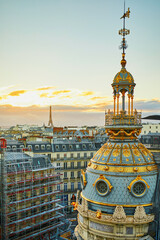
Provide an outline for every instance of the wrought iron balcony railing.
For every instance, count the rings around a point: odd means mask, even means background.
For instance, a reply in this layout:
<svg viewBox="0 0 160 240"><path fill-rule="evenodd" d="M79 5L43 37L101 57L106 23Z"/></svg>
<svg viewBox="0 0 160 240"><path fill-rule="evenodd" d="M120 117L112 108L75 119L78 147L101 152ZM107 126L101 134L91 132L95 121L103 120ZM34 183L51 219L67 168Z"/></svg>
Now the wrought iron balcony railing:
<svg viewBox="0 0 160 240"><path fill-rule="evenodd" d="M107 111L109 112L105 113L105 126L118 125L141 125L141 112L137 112L136 109L132 115L125 114L127 113L124 111L122 111L118 114L114 114L114 112L109 110Z"/></svg>

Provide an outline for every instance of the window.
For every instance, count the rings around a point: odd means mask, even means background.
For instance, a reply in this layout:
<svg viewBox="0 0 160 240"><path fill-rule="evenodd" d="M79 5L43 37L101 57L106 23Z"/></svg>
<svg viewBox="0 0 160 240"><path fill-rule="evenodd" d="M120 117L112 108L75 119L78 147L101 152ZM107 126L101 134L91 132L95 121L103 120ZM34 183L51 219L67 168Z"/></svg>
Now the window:
<svg viewBox="0 0 160 240"><path fill-rule="evenodd" d="M82 148L85 149L86 149L86 144L82 144Z"/></svg>
<svg viewBox="0 0 160 240"><path fill-rule="evenodd" d="M97 188L98 193L100 193L100 195L104 195L108 192L108 188L107 184L103 181L98 181L96 185L96 190Z"/></svg>
<svg viewBox="0 0 160 240"><path fill-rule="evenodd" d="M144 183L142 182L138 182L134 184L133 187L133 193L138 196L142 195L145 191L146 189L146 187Z"/></svg>
<svg viewBox="0 0 160 240"><path fill-rule="evenodd" d="M64 191L67 191L67 183L64 183Z"/></svg>
<svg viewBox="0 0 160 240"><path fill-rule="evenodd" d="M74 172L71 172L71 178L74 178Z"/></svg>
<svg viewBox="0 0 160 240"><path fill-rule="evenodd" d="M32 148L32 145L28 145L27 147L31 152Z"/></svg>
<svg viewBox="0 0 160 240"><path fill-rule="evenodd" d="M41 145L41 150L45 150L45 145Z"/></svg>
<svg viewBox="0 0 160 240"><path fill-rule="evenodd" d="M69 149L72 150L73 149L73 145L69 145Z"/></svg>
<svg viewBox="0 0 160 240"><path fill-rule="evenodd" d="M49 186L48 189L48 193L52 192L52 186Z"/></svg>
<svg viewBox="0 0 160 240"><path fill-rule="evenodd" d="M24 147L24 145L20 145L20 148L23 149Z"/></svg>
<svg viewBox="0 0 160 240"><path fill-rule="evenodd" d="M66 149L66 145L62 145L62 150L65 151Z"/></svg>
<svg viewBox="0 0 160 240"><path fill-rule="evenodd" d="M77 153L77 158L80 158L80 153Z"/></svg>
<svg viewBox="0 0 160 240"><path fill-rule="evenodd" d="M71 169L74 169L74 162L71 162Z"/></svg>
<svg viewBox="0 0 160 240"><path fill-rule="evenodd" d="M74 191L74 182L71 182L71 191Z"/></svg>
<svg viewBox="0 0 160 240"><path fill-rule="evenodd" d="M33 196L36 196L37 194L35 188L33 191Z"/></svg>
<svg viewBox="0 0 160 240"><path fill-rule="evenodd" d="M17 149L17 147L16 146L12 146L13 151L16 151Z"/></svg>
<svg viewBox="0 0 160 240"><path fill-rule="evenodd" d="M50 150L51 148L51 146L49 145L47 145L47 150Z"/></svg>
<svg viewBox="0 0 160 240"><path fill-rule="evenodd" d="M59 145L56 145L55 148L58 152L59 149Z"/></svg>
<svg viewBox="0 0 160 240"><path fill-rule="evenodd" d="M84 158L87 158L87 153L84 153Z"/></svg>
<svg viewBox="0 0 160 240"><path fill-rule="evenodd" d="M57 154L57 159L60 159L60 154Z"/></svg>
<svg viewBox="0 0 160 240"><path fill-rule="evenodd" d="M86 160L84 163L84 167L86 168L88 164Z"/></svg>
<svg viewBox="0 0 160 240"><path fill-rule="evenodd" d="M67 172L64 172L64 178L67 178Z"/></svg>
<svg viewBox="0 0 160 240"><path fill-rule="evenodd" d="M67 159L67 154L64 154L64 159Z"/></svg>
<svg viewBox="0 0 160 240"><path fill-rule="evenodd" d="M60 169L60 163L57 163L57 169Z"/></svg>
<svg viewBox="0 0 160 240"><path fill-rule="evenodd" d="M35 145L35 150L39 150L39 145Z"/></svg>
<svg viewBox="0 0 160 240"><path fill-rule="evenodd" d="M61 189L60 188L60 184L57 185L57 190L60 191ZM51 198L51 200L52 200L52 199Z"/></svg>
<svg viewBox="0 0 160 240"><path fill-rule="evenodd" d="M77 173L77 177L80 178L81 174L81 172L79 170Z"/></svg>
<svg viewBox="0 0 160 240"><path fill-rule="evenodd" d="M133 227L126 227L126 234L133 234Z"/></svg>
<svg viewBox="0 0 160 240"><path fill-rule="evenodd" d="M57 179L60 179L60 175L57 171Z"/></svg>
<svg viewBox="0 0 160 240"><path fill-rule="evenodd" d="M80 148L79 144L76 144L76 149L80 149Z"/></svg>
<svg viewBox="0 0 160 240"><path fill-rule="evenodd" d="M119 234L123 234L123 225L117 225L117 233Z"/></svg>
<svg viewBox="0 0 160 240"><path fill-rule="evenodd" d="M81 168L81 162L77 162L77 167L80 168Z"/></svg>
<svg viewBox="0 0 160 240"><path fill-rule="evenodd" d="M81 190L81 182L78 182L78 190Z"/></svg>
<svg viewBox="0 0 160 240"><path fill-rule="evenodd" d="M90 155L91 159L93 156L93 152L91 152Z"/></svg>
<svg viewBox="0 0 160 240"><path fill-rule="evenodd" d="M41 188L40 191L41 194L44 194L45 192L44 188Z"/></svg>
<svg viewBox="0 0 160 240"><path fill-rule="evenodd" d="M72 152L71 157L73 160L73 154Z"/></svg>
<svg viewBox="0 0 160 240"><path fill-rule="evenodd" d="M7 146L7 150L10 150L12 148L9 146Z"/></svg>
<svg viewBox="0 0 160 240"><path fill-rule="evenodd" d="M64 169L67 169L67 163L65 161L64 165Z"/></svg>

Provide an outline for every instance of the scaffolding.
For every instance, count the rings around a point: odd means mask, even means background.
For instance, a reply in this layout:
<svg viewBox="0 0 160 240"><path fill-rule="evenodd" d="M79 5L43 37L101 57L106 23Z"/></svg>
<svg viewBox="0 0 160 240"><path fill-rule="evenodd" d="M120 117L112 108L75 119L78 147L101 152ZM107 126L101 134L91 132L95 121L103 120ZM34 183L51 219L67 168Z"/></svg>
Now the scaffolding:
<svg viewBox="0 0 160 240"><path fill-rule="evenodd" d="M63 209L64 207L60 205L59 190L57 190L57 184L61 184L60 174L55 174L55 171L48 157L43 155L36 155L36 157L31 157L23 152L8 152L3 148L1 148L0 159L0 166L1 182L0 187L1 197L0 201L1 213L1 238L5 240L21 240L34 239L38 240L45 239L55 239L58 227L60 233L64 233L69 223L66 221Z"/></svg>

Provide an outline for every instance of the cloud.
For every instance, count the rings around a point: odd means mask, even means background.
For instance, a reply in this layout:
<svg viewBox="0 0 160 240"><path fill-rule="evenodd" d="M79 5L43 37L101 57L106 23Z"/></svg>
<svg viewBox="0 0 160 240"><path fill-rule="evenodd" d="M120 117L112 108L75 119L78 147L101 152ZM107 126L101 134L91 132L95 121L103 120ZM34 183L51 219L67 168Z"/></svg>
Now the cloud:
<svg viewBox="0 0 160 240"><path fill-rule="evenodd" d="M85 91L80 94L78 95L81 96L89 96L94 94L94 92L92 91Z"/></svg>
<svg viewBox="0 0 160 240"><path fill-rule="evenodd" d="M135 101L135 107L138 109L136 110L141 109L143 110L141 111L147 111L151 112L155 111L160 112L160 100L158 99L154 99L152 100L139 100Z"/></svg>
<svg viewBox="0 0 160 240"><path fill-rule="evenodd" d="M16 90L18 91L14 91L8 94L10 96L20 96L20 95L25 93L26 92L28 91L26 90Z"/></svg>
<svg viewBox="0 0 160 240"><path fill-rule="evenodd" d="M63 94L71 92L71 90L60 90L58 91L54 91L52 94L53 96L61 94Z"/></svg>
<svg viewBox="0 0 160 240"><path fill-rule="evenodd" d="M108 101L98 103L85 105L81 104L77 105L70 104L66 105L62 104L53 105L52 109L53 115L53 121L55 126L76 125L99 125L104 126L104 110L107 108L113 109L113 102L111 103ZM1 113L0 118L1 126L8 125L25 124L36 124L43 125L43 123L48 123L49 113L49 105L41 107L42 106L35 105L24 107L14 107L8 104L9 105L0 105L0 111ZM139 100L135 101L135 106L138 110L143 108L143 117L151 114L160 114L160 99L146 101L148 100Z"/></svg>
<svg viewBox="0 0 160 240"><path fill-rule="evenodd" d="M42 98L47 98L48 97L48 93L43 93L39 96Z"/></svg>
<svg viewBox="0 0 160 240"><path fill-rule="evenodd" d="M35 106L25 107L13 107L10 105L4 105L0 107L1 114L0 117L1 126L12 126L18 124L32 124L43 125L43 123L48 124L49 114L49 107L40 107L33 105ZM77 108L73 106L65 106L61 105L59 106L53 106L52 110L53 116L53 120L54 126L60 126L73 125L77 126L88 125L104 125L104 113L88 112L83 112L83 107L79 107Z"/></svg>
<svg viewBox="0 0 160 240"><path fill-rule="evenodd" d="M88 100L96 101L94 100L100 100L108 98L106 97L93 97Z"/></svg>
<svg viewBox="0 0 160 240"><path fill-rule="evenodd" d="M50 87L43 87L35 89L38 91L44 91L56 88L57 87L52 86Z"/></svg>

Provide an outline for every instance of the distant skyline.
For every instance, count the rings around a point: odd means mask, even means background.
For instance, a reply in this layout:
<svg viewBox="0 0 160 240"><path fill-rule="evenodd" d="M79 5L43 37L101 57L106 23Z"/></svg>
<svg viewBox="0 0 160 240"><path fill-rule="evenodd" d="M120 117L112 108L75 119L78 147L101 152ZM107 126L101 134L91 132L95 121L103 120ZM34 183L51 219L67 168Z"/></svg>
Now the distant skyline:
<svg viewBox="0 0 160 240"><path fill-rule="evenodd" d="M53 121L56 126L73 125L104 125L104 111L108 108L113 108L112 91L111 84L115 75L120 70L121 50L118 49L121 41L118 31L122 28L122 20L119 19L123 14L123 0L103 0L99 1L95 0L83 0L79 1L71 0L30 0L24 1L14 0L0 0L0 23L1 39L0 49L1 53L0 64L0 74L1 78L0 95L0 119L1 125L30 124L47 124L49 115L49 105L53 105ZM127 43L129 47L126 51L127 69L133 76L137 85L135 89L135 107L143 112L143 116L149 114L160 114L160 85L159 68L160 62L159 58L160 54L160 30L159 26L160 22L160 0L144 0L138 1L126 0L126 10L129 6L131 12L130 17L126 22L126 28L131 30L131 34L127 36Z"/></svg>

